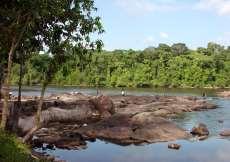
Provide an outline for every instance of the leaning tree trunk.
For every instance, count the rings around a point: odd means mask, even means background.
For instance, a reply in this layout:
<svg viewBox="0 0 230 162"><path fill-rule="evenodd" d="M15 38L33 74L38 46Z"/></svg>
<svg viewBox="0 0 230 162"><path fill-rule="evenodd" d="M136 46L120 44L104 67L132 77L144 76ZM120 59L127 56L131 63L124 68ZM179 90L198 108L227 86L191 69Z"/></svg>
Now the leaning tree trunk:
<svg viewBox="0 0 230 162"><path fill-rule="evenodd" d="M41 93L39 101L39 103L36 116L35 119L36 124L34 128L33 128L24 136L23 141L24 142L26 142L30 140L34 132L40 128L42 124L41 121L41 117L42 109L44 98L46 88L48 84L47 80L46 82L45 80L42 85Z"/></svg>
<svg viewBox="0 0 230 162"><path fill-rule="evenodd" d="M41 93L39 103L37 112L36 117L36 126L39 127L41 126L41 115L44 98L45 92L47 86L47 82L45 80L44 83L42 85Z"/></svg>
<svg viewBox="0 0 230 162"><path fill-rule="evenodd" d="M1 128L4 130L5 130L7 122L8 113L10 112L8 112L9 106L9 97L10 81L10 77L11 73L12 63L13 52L14 52L16 47L15 43L15 39L13 39L10 51L8 55L8 64L6 77L4 83L4 100L2 114Z"/></svg>

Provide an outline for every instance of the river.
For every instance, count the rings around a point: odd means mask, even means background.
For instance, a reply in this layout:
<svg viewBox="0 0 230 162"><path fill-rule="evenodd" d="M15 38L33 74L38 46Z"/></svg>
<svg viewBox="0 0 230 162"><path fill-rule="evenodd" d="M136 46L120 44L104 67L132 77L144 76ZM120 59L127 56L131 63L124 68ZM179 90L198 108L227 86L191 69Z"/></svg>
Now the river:
<svg viewBox="0 0 230 162"><path fill-rule="evenodd" d="M198 141L194 139L189 141L185 140L174 141L182 146L179 150L172 150L168 149L168 142L151 144L138 146L133 145L127 146L121 146L98 140L95 142L88 142L88 147L83 150L64 150L60 149L52 150L46 150L46 153L56 156L59 159L65 160L69 162L230 162L230 156L229 152L230 148L230 138L223 138L218 135L221 130L230 128L230 100L216 97L216 90L194 89L172 89L161 88L157 89L128 89L126 90L128 94L137 95L172 95L195 96L201 97L201 96L204 91L207 95L206 99L218 105L218 109L200 112L195 112L185 113L173 119L178 125L189 131L195 125L201 122L206 124L210 132L210 135L208 139L203 141ZM56 87L48 87L46 95L54 93L59 93L75 91L93 95L97 93L97 89L91 88L65 87L60 88ZM39 95L40 87L23 87L23 95ZM103 94L110 95L120 94L121 88L115 89L99 89L99 92ZM16 88L13 86L13 93L16 94ZM223 120L223 122L218 122L219 120ZM38 149L37 151L43 152Z"/></svg>

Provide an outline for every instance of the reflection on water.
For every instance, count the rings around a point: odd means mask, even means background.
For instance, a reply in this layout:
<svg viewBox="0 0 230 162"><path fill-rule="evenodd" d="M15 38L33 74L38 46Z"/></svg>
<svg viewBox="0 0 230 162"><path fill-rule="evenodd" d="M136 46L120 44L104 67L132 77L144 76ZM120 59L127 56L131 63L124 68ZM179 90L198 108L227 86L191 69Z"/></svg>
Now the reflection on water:
<svg viewBox="0 0 230 162"><path fill-rule="evenodd" d="M204 90L207 94L207 100L218 105L218 109L200 112L195 112L185 113L174 119L173 120L180 126L189 131L193 126L201 122L206 124L210 132L210 138L204 141L189 141L181 140L175 142L182 145L181 150L172 150L168 149L168 143L158 143L141 146L120 146L108 143L98 140L93 143L88 142L88 148L84 150L80 150L76 151L72 150L63 150L59 149L53 150L49 150L47 153L68 161L71 162L230 162L230 156L229 152L230 148L230 138L222 138L218 135L221 130L228 128L230 128L230 100L217 98L214 90L187 89L127 89L128 94L139 95L185 95L200 96ZM87 88L67 87L63 88L49 87L47 90L47 95L54 93L59 93L75 91L95 95L96 93L96 89ZM24 87L24 95L39 95L39 87ZM101 93L108 95L113 95L120 94L120 88L115 89L101 89ZM223 119L223 123L217 122ZM16 93L15 89L14 93Z"/></svg>
<svg viewBox="0 0 230 162"><path fill-rule="evenodd" d="M64 159L70 162L230 162L230 156L229 152L230 148L229 141L227 140L215 138L209 138L208 140L200 142L178 141L176 142L182 145L181 150L171 150L167 148L168 143L159 143L142 146L128 146L124 147L112 144L107 144L102 141L98 141L94 143L89 143L88 148L85 150L76 151L66 150L62 150L48 151L49 154L56 155L60 159Z"/></svg>

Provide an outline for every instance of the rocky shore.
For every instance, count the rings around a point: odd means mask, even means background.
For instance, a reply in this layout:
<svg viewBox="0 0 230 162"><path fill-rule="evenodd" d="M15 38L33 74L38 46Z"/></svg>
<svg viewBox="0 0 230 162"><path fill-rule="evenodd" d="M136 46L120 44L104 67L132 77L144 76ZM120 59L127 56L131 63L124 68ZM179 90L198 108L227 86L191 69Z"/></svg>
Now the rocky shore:
<svg viewBox="0 0 230 162"><path fill-rule="evenodd" d="M170 117L178 115L184 112L201 111L217 108L214 104L209 103L205 100L194 97L151 96L91 96L78 93L76 94L67 94L52 95L45 98L42 114L42 123L43 127L34 133L31 143L33 147L39 147L51 149L57 147L57 148L72 149L78 149L85 148L87 144L86 141L95 141L96 139L100 139L122 145L149 143L168 141L172 141L178 139L188 139L193 135L184 130L171 121ZM34 127L36 107L38 102L36 98L30 97L23 97L23 107L20 112L20 116L18 124L21 129L21 134L24 134ZM10 106L14 107L13 100Z"/></svg>

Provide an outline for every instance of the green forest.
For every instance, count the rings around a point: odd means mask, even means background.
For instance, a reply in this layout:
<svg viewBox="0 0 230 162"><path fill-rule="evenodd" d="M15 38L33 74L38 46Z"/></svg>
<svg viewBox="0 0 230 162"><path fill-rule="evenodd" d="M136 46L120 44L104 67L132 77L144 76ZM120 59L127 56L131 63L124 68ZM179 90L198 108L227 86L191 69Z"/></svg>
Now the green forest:
<svg viewBox="0 0 230 162"><path fill-rule="evenodd" d="M194 50L190 49L183 43L177 43L170 46L166 44L161 44L157 47L150 47L140 51L128 50L100 51L102 52L79 52L79 50L73 47L67 50L68 54L75 56L70 59L60 66L50 84L61 86L65 85L86 86L115 87L205 87L209 88L218 87L230 87L230 47L225 47L215 43L208 43L206 48L201 47ZM33 85L40 84L43 77L41 71L46 68L50 58L49 54L41 54L35 53L25 64L23 68L23 85ZM15 63L13 67L12 77L12 83L16 85L19 79L19 64Z"/></svg>

